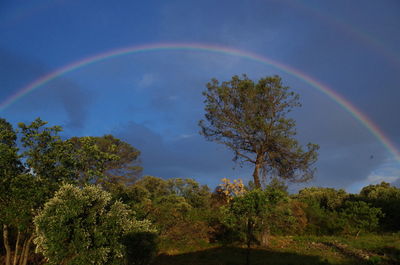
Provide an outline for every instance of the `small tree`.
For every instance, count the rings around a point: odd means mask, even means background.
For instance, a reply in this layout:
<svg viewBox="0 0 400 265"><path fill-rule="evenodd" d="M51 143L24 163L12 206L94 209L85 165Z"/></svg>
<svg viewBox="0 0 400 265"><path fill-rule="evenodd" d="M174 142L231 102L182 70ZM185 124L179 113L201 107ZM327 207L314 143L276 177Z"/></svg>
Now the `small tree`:
<svg viewBox="0 0 400 265"><path fill-rule="evenodd" d="M39 215L35 217L34 221L36 228L36 237L34 241L37 246L36 250L44 255L51 264L79 265L94 264L123 264L124 260L125 246L121 243L124 241L124 237L134 232L154 232L148 221L136 221L128 207L119 201L112 203L110 194L102 190L97 186L86 186L82 189L66 183L58 192L57 191L54 197L47 202Z"/></svg>
<svg viewBox="0 0 400 265"><path fill-rule="evenodd" d="M295 181L305 181L312 178L315 170L311 167L317 158L317 145L309 143L305 152L295 138L295 121L286 115L294 108L300 106L298 94L289 91L289 87L284 86L279 76L268 77L261 79L256 84L245 75L243 77L233 76L232 80L220 83L214 78L207 86L207 90L203 93L205 100L206 121L202 120L198 123L202 129L202 134L209 140L227 145L235 154L234 159L254 164L253 178L256 187L261 188L259 173L261 169L265 174Z"/></svg>
<svg viewBox="0 0 400 265"><path fill-rule="evenodd" d="M268 189L264 191L256 189L234 197L229 204L223 207L223 222L229 227L239 233L239 240L245 243L247 247L246 260L246 264L249 264L250 254L250 248L254 243L258 244L262 243L257 238L257 233L263 233L267 225L266 220L276 204L286 198L286 195L281 191L273 189Z"/></svg>

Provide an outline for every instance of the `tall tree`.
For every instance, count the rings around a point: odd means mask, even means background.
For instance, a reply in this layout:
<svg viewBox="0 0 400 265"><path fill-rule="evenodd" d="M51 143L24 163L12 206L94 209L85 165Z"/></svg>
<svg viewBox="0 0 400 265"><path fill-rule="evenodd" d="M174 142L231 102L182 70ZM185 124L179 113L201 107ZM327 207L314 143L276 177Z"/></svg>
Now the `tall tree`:
<svg viewBox="0 0 400 265"><path fill-rule="evenodd" d="M205 120L200 120L201 133L209 140L224 144L230 148L235 154L233 159L254 164L253 178L256 187L261 188L260 171L267 175L293 181L305 181L312 178L315 170L312 166L317 159L317 153L318 145L309 143L306 151L301 147L296 139L295 121L286 115L294 108L300 106L299 95L289 90L289 87L283 85L280 76L274 76L263 78L256 83L243 74L242 78L234 75L231 80L220 83L215 78L207 85L207 89L203 94L205 98Z"/></svg>
<svg viewBox="0 0 400 265"><path fill-rule="evenodd" d="M13 195L10 189L11 187L12 180L22 173L22 169L20 166L19 157L17 153L16 142L17 136L11 124L4 119L0 119L0 221L3 225L3 243L6 251L5 264L10 265L11 263L11 248L9 240L9 224L12 220L13 211L13 207L10 207Z"/></svg>
<svg viewBox="0 0 400 265"><path fill-rule="evenodd" d="M32 233L32 219L34 212L38 205L43 189L42 185L39 185L38 178L34 178L29 169L24 166L16 144L17 134L9 122L0 118L0 222L3 226L3 242L6 252L5 265L26 265L31 243L33 238Z"/></svg>

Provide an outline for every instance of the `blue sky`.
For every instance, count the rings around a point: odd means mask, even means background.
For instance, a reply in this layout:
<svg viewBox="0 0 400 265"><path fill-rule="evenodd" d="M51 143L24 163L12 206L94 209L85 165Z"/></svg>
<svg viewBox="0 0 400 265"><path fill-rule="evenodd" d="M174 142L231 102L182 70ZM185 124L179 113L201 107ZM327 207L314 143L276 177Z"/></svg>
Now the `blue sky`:
<svg viewBox="0 0 400 265"><path fill-rule="evenodd" d="M252 0L246 1L118 1L54 0L28 1L2 0L0 6L0 103L15 94L26 85L64 66L98 54L126 47L162 43L190 43L215 45L250 52L269 58L296 69L329 86L349 101L373 121L399 149L400 147L400 123L398 118L400 91L400 4L397 0L373 1ZM63 125L65 137L74 136L114 134L141 150L145 174L163 177L192 177L203 183L214 187L224 177L250 179L252 167L240 167L232 162L232 153L223 146L208 142L199 134L198 121L203 118L203 99L201 93L210 79L228 80L232 75L245 73L254 79L275 74L281 75L285 84L301 95L302 108L297 109L293 114L297 121L298 138L302 143L313 142L321 146L316 179L306 185L330 186L356 192L363 186L384 180L399 185L400 164L364 126L335 102L305 82L272 66L236 56L203 51L163 50L126 55L101 61L65 74L42 86L1 111L0 116L15 124L20 121L29 122L38 116L54 125Z"/></svg>

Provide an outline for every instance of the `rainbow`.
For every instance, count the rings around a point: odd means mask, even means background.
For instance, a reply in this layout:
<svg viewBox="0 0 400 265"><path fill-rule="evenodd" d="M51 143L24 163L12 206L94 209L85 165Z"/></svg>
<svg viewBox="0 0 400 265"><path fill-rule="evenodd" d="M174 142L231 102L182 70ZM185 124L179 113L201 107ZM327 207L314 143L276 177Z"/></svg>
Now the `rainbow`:
<svg viewBox="0 0 400 265"><path fill-rule="evenodd" d="M304 73L292 67L266 57L253 53L232 48L219 46L193 43L187 44L164 43L162 44L153 44L127 47L110 51L92 56L79 61L74 62L63 67L38 79L19 90L17 93L12 95L0 103L0 112L4 110L12 104L33 91L59 77L73 71L86 66L108 59L124 55L138 53L157 51L175 50L184 51L201 51L236 56L263 64L270 65L282 71L298 78L329 97L344 109L357 120L361 123L378 139L389 152L393 154L396 160L400 162L400 153L391 141L378 126L373 123L370 119L342 96L326 85L318 81Z"/></svg>

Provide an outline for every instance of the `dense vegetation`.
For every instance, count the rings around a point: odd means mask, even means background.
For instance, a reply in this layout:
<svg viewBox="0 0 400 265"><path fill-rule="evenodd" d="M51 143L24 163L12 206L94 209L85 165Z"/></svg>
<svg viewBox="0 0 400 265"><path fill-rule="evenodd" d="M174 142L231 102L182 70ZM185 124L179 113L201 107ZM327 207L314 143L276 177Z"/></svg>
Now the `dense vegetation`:
<svg viewBox="0 0 400 265"><path fill-rule="evenodd" d="M128 168L138 172L139 151L125 143L111 136L74 138L63 140L58 136L59 127L48 127L39 118L28 125L20 124L20 129L17 133L8 122L1 119L1 180L0 207L3 230L2 254L5 264L38 264L46 260L52 264L89 264L86 259L97 260L96 264L122 264L130 258L130 264L145 264L155 257L157 245L159 253L200 250L210 246L253 247L258 246L275 247L278 236L299 236L298 245L305 236L347 236L363 238L365 234L398 232L400 220L400 189L385 183L364 187L359 194L349 194L342 190L314 187L302 189L297 194L288 194L284 183L275 178L266 189L256 189L252 183L246 185L240 180L223 179L218 187L212 190L192 179L170 178L166 179L150 176L139 177ZM162 262L161 255L155 262ZM218 251L233 251L229 248ZM33 253L33 242L37 253ZM256 252L251 256L263 255Z"/></svg>
<svg viewBox="0 0 400 265"><path fill-rule="evenodd" d="M217 119L211 121L216 133L235 151L235 155L244 157L243 152L248 146L239 141L254 140L255 172L253 176L256 183L250 182L246 185L240 180L222 179L220 185L212 189L192 179L173 178L165 179L152 176L140 176L140 151L111 135L100 137L74 137L64 140L58 135L62 128L58 126L49 127L46 122L38 118L30 124L19 123L17 130L4 119L0 119L0 221L2 228L1 260L5 265L48 264L264 264L269 260L275 264L353 264L357 261L372 264L395 264L399 261L400 189L385 183L364 187L359 194L348 194L344 190L316 187L305 188L294 194L288 194L285 181L311 177L314 170L311 166L315 160L317 146L310 144L308 151L303 151L296 141L279 133L292 136L294 123L277 112L270 113L266 108L265 115L271 120L281 122L275 129L255 118L247 124L245 131L223 128ZM258 85L236 77L220 89L216 81L209 85L209 92L218 91L221 100L234 100L227 105L230 111L237 112L236 105L243 109L243 113L260 109L248 104L246 111L237 98L246 98L244 94L235 99L224 97L235 87L253 93L253 100L269 100L259 96L272 84L272 92L289 102L287 106L296 105L297 96L287 93L277 77L262 79ZM262 189L258 172L262 169L268 173L262 176L270 179ZM206 136L211 137L210 127L203 127ZM209 111L228 111L227 109L212 109L211 103ZM252 159L249 151L246 158Z"/></svg>

